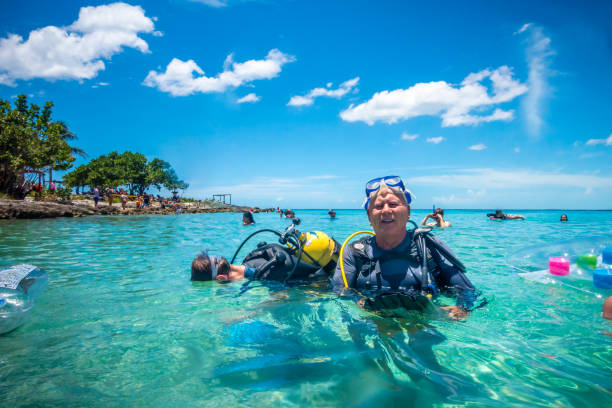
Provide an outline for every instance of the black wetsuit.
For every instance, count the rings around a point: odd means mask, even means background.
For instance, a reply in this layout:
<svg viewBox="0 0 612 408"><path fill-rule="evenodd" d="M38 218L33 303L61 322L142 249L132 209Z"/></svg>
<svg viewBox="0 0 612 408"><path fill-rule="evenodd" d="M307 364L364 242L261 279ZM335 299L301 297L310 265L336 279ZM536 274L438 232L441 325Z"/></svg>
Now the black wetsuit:
<svg viewBox="0 0 612 408"><path fill-rule="evenodd" d="M398 246L390 250L382 250L376 243L375 237L368 237L357 241L351 245L345 247L343 256L344 270L349 288L355 288L360 292L369 296L390 293L420 293L424 290L428 290L426 283L428 279L424 273L421 255L413 238L414 231L407 231L406 237ZM471 308L474 300L474 287L463 272L447 258L454 257L451 250L441 241L433 235L428 234L429 244L427 248L427 268L436 291L451 292L458 297L457 304L466 308ZM339 263L332 279L334 290L339 291L345 287ZM448 252L448 257L444 257L444 252Z"/></svg>
<svg viewBox="0 0 612 408"><path fill-rule="evenodd" d="M244 259L242 263L248 268L253 268L255 271L245 275L246 278L260 280L271 280L283 282L292 280L301 281L309 281L328 278L335 265L332 260L325 269L298 260L297 255L293 254L292 250L284 246L277 244L266 244L264 243L259 245L257 249L248 254ZM294 271L293 269L296 263L298 263Z"/></svg>

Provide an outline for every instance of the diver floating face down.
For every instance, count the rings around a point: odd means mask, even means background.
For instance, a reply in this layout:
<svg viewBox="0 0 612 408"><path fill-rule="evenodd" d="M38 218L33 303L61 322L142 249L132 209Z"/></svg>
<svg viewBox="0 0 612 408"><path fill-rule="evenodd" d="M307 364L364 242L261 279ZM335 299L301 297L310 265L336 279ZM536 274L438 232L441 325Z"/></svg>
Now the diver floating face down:
<svg viewBox="0 0 612 408"><path fill-rule="evenodd" d="M223 281L231 281L244 279L244 266L238 265L231 265L226 258L219 256L209 255L204 251L193 260L191 270L191 281L208 281L212 280Z"/></svg>

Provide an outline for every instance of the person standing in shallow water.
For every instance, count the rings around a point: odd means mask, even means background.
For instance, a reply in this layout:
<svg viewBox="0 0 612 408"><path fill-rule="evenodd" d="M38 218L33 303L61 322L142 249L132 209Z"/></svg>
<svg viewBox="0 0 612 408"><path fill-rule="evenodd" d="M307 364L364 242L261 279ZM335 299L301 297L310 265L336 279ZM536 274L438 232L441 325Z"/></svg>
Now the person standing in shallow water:
<svg viewBox="0 0 612 408"><path fill-rule="evenodd" d="M431 281L426 290L433 288L433 292L443 291L457 295L457 306L445 306L451 318L465 318L475 302L475 288L463 272L465 269L446 245L432 234L428 239L426 254L419 253L419 244L416 237L416 230L407 231L406 227L410 219L411 192L405 188L402 180L397 176L388 176L371 180L366 185L366 200L364 204L370 222L375 232L375 236L361 239L345 247L342 260L344 267L343 272L339 261L332 282L334 289L337 293L347 288L354 288L360 291L367 291L383 298L395 295L411 295L424 292L425 281ZM425 266L418 260L424 256L433 261ZM369 298L362 298L357 302L362 306L368 306Z"/></svg>
<svg viewBox="0 0 612 408"><path fill-rule="evenodd" d="M434 227L445 228L450 227L452 224L444 219L444 210L440 208L436 208L434 213L426 215L424 219L422 220L421 225L423 226L425 225ZM434 220L434 222L427 223L428 218Z"/></svg>

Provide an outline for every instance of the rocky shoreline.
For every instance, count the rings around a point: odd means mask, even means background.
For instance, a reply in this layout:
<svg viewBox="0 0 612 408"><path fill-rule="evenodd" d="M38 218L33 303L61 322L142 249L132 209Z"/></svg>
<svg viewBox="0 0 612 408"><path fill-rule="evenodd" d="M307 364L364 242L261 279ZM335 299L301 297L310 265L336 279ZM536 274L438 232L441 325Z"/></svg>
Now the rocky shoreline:
<svg viewBox="0 0 612 408"><path fill-rule="evenodd" d="M177 208L170 206L162 209L157 202L152 207L136 208L133 203L129 203L127 207L123 210L120 203L115 203L111 206L101 200L97 208L91 200L60 201L44 201L0 199L0 219L34 219L64 217L80 217L94 215L141 215L146 214L177 215ZM228 212L265 212L271 210L217 203L203 203L199 205L194 203L181 203L180 208L182 214Z"/></svg>

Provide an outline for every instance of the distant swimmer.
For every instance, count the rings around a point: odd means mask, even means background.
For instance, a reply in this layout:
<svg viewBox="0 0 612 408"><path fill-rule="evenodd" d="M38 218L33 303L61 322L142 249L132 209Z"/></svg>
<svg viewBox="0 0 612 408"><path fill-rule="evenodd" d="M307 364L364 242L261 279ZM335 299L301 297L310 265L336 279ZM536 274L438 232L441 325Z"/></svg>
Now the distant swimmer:
<svg viewBox="0 0 612 408"><path fill-rule="evenodd" d="M244 212L243 215L242 222L243 220L243 225L254 225L255 223L252 213L247 211L248 212Z"/></svg>
<svg viewBox="0 0 612 408"><path fill-rule="evenodd" d="M487 214L487 218L488 216L490 220L512 220L519 219L524 220L525 218L524 216L520 215L506 214L501 211L503 210L497 209L495 213L491 213Z"/></svg>
<svg viewBox="0 0 612 408"><path fill-rule="evenodd" d="M450 227L452 224L444 219L444 210L440 208L436 208L434 213L426 215L424 219L422 220L421 225L423 226L425 225L434 227L445 228ZM435 221L427 223L428 218Z"/></svg>
<svg viewBox="0 0 612 408"><path fill-rule="evenodd" d="M560 218L560 221L563 222L567 222L568 220L568 218L566 214L562 214Z"/></svg>
<svg viewBox="0 0 612 408"><path fill-rule="evenodd" d="M330 209L328 212L328 214L330 217L330 218L334 219L336 217L336 213L334 209Z"/></svg>

